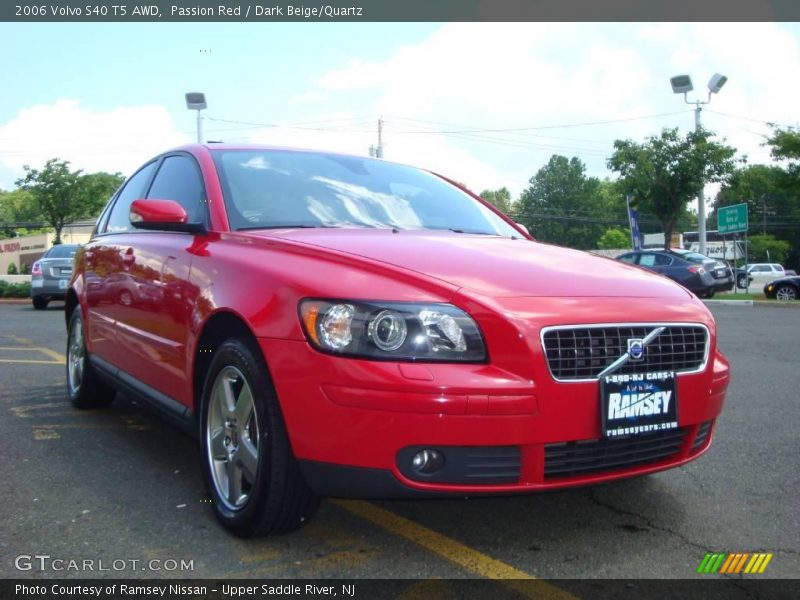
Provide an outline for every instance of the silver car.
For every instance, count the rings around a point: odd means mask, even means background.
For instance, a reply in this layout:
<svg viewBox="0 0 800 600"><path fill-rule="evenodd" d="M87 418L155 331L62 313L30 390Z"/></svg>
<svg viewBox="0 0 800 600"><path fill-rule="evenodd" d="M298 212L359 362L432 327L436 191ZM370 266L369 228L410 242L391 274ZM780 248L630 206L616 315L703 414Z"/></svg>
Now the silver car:
<svg viewBox="0 0 800 600"><path fill-rule="evenodd" d="M31 271L31 295L34 308L40 310L45 309L51 300L64 300L73 268L73 258L79 246L75 244L61 244L52 247L38 260L33 265Z"/></svg>

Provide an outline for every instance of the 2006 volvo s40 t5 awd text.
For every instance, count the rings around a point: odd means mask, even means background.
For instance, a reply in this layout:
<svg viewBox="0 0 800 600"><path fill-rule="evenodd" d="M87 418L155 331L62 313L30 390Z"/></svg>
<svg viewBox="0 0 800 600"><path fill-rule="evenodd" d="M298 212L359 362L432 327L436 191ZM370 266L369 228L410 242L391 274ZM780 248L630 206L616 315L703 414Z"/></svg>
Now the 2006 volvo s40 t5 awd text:
<svg viewBox="0 0 800 600"><path fill-rule="evenodd" d="M218 520L240 536L295 530L313 514L320 497L405 498L526 493L642 475L687 463L708 449L729 381L729 366L717 348L714 319L701 302L681 286L635 267L536 242L518 226L451 181L427 171L373 159L307 151L212 144L186 146L151 159L124 183L101 214L91 241L79 249L66 301L68 392L74 405L84 408L108 404L117 388L141 398L194 434L200 442L204 474Z"/></svg>

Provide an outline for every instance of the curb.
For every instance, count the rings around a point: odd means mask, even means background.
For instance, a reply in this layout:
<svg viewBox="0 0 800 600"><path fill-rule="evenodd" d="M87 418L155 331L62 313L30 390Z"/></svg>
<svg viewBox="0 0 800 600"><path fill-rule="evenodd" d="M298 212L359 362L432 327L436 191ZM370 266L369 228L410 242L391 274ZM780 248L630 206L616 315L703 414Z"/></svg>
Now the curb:
<svg viewBox="0 0 800 600"><path fill-rule="evenodd" d="M0 298L0 304L31 304L31 299L29 298Z"/></svg>
<svg viewBox="0 0 800 600"><path fill-rule="evenodd" d="M703 300L704 304L711 305L721 305L744 306L754 306L754 300L715 300Z"/></svg>

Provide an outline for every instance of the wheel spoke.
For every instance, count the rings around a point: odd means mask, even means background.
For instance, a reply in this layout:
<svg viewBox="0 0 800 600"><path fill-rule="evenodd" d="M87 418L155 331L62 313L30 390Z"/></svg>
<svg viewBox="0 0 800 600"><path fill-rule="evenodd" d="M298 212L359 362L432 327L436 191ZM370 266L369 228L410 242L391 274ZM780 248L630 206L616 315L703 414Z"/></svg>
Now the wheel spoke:
<svg viewBox="0 0 800 600"><path fill-rule="evenodd" d="M235 414L236 402L232 387L233 379L229 377L224 377L222 380L222 385L224 408L229 416Z"/></svg>
<svg viewBox="0 0 800 600"><path fill-rule="evenodd" d="M249 420L253 413L253 398L249 386L245 384L242 389L237 400L234 413L240 429L243 430L247 427Z"/></svg>
<svg viewBox="0 0 800 600"><path fill-rule="evenodd" d="M231 505L236 506L241 498L242 492L242 469L236 465L235 461L231 460L226 465L226 472L228 480L228 491L227 498Z"/></svg>
<svg viewBox="0 0 800 600"><path fill-rule="evenodd" d="M258 450L249 439L241 438L236 456L241 465L243 471L247 476L249 482L254 482L257 471L258 463Z"/></svg>
<svg viewBox="0 0 800 600"><path fill-rule="evenodd" d="M227 457L227 449L224 444L225 434L223 427L219 427L210 433L210 446L213 459L218 460L225 460Z"/></svg>

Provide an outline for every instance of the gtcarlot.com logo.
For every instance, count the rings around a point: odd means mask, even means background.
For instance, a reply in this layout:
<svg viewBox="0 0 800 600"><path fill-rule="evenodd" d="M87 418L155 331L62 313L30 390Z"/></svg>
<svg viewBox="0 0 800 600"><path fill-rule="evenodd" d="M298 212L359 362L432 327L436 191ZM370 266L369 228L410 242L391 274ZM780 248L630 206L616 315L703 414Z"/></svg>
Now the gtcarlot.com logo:
<svg viewBox="0 0 800 600"><path fill-rule="evenodd" d="M773 557L773 553L707 553L697 569L697 573L704 574L760 574L764 572Z"/></svg>
<svg viewBox="0 0 800 600"><path fill-rule="evenodd" d="M114 571L194 571L194 560L158 559L143 560L139 559L89 559L59 558L44 554L26 555L17 555L13 564L18 571L52 571L56 572L65 571L73 572Z"/></svg>

